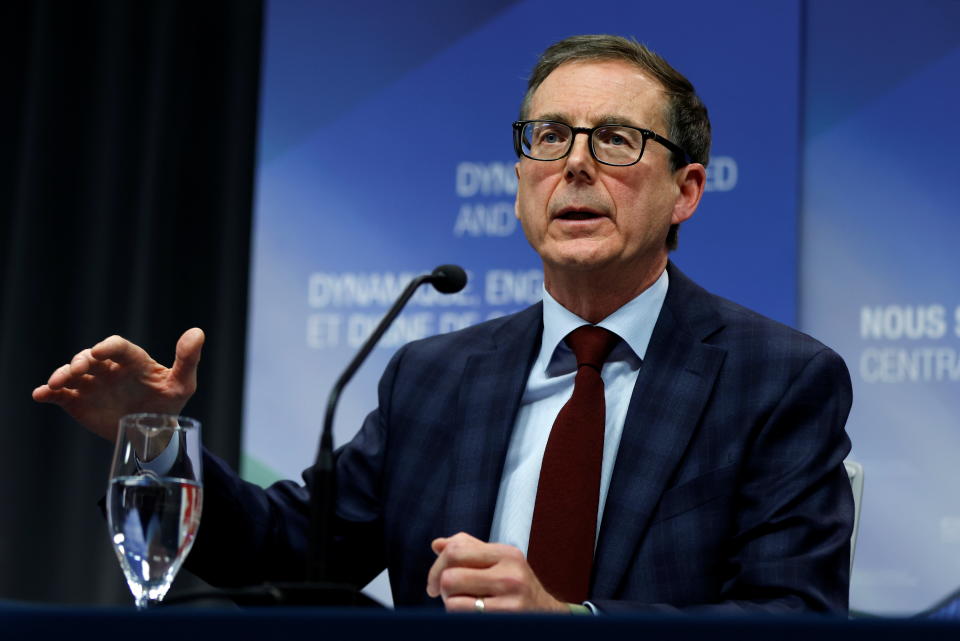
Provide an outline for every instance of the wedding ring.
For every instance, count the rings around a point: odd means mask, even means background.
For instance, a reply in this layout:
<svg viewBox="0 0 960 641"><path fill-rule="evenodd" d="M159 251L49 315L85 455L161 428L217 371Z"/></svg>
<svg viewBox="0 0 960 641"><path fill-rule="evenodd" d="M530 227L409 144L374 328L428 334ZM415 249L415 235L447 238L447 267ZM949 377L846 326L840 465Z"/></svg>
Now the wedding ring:
<svg viewBox="0 0 960 641"><path fill-rule="evenodd" d="M485 603L483 597L478 597L475 601L475 610L480 613L483 613L485 610Z"/></svg>

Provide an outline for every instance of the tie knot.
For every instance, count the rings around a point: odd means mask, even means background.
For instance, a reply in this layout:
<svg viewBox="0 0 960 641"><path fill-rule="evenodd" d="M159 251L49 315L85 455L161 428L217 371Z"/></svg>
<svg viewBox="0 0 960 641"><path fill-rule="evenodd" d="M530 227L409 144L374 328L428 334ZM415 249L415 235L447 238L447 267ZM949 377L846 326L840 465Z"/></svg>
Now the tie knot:
<svg viewBox="0 0 960 641"><path fill-rule="evenodd" d="M603 365L613 348L620 340L619 336L601 327L589 325L580 327L568 334L565 340L576 356L578 368L584 365L588 365L600 371Z"/></svg>

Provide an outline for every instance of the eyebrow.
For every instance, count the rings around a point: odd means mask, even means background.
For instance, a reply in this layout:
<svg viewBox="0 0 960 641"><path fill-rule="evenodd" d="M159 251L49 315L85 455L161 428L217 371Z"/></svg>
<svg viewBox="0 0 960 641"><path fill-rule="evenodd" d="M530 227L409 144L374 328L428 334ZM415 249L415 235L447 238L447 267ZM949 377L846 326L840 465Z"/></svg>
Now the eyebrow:
<svg viewBox="0 0 960 641"><path fill-rule="evenodd" d="M610 113L598 115L590 120L592 126L598 126L606 124L617 124L629 126L642 129L649 129L649 127L642 126L632 119L621 115ZM566 124L571 124L572 119L566 115L558 112L549 112L534 118L540 120L548 120L562 122Z"/></svg>

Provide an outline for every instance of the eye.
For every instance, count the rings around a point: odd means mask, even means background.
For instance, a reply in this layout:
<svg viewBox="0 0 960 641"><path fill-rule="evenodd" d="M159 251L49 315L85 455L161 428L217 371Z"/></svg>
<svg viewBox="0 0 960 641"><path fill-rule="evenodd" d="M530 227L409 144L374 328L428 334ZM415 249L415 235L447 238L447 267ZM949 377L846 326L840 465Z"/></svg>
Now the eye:
<svg viewBox="0 0 960 641"><path fill-rule="evenodd" d="M533 142L538 145L548 145L550 146L562 144L566 142L568 135L563 126L552 124L541 124L534 129Z"/></svg>
<svg viewBox="0 0 960 641"><path fill-rule="evenodd" d="M597 141L604 146L615 147L621 147L629 149L637 148L641 140L641 137L638 131L622 127L605 127L596 130L595 135Z"/></svg>

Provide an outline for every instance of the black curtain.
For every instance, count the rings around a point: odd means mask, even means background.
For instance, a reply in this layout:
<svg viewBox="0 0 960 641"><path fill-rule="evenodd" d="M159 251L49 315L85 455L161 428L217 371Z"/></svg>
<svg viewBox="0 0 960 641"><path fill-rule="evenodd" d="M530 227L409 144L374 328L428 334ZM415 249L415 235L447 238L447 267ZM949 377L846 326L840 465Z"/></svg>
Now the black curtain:
<svg viewBox="0 0 960 641"><path fill-rule="evenodd" d="M207 333L197 394L184 411L202 421L205 443L235 465L239 453L262 8L259 0L120 0L95 2L8 0L0 10L3 98L0 102L0 409L0 598L68 603L131 603L96 503L104 493L112 446L89 434L56 407L33 403L30 392L76 352L113 333L125 335L169 366L177 337L187 328L200 325Z"/></svg>

